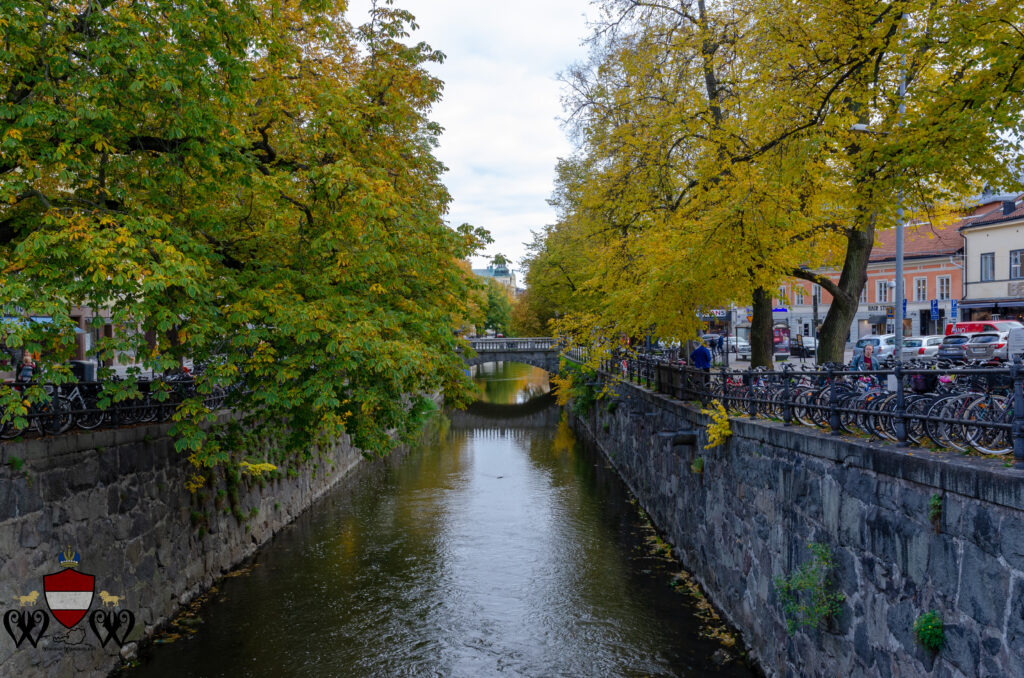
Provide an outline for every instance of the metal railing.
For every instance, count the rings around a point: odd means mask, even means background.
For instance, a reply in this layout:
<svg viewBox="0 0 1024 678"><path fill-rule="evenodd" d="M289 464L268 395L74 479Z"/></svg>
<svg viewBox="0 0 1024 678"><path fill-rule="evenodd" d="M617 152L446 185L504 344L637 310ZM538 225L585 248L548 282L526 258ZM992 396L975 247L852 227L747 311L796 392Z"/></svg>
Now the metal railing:
<svg viewBox="0 0 1024 678"><path fill-rule="evenodd" d="M539 351L554 351L560 349L557 339L546 337L541 338L478 338L469 340L469 344L477 353L486 352L516 352Z"/></svg>
<svg viewBox="0 0 1024 678"><path fill-rule="evenodd" d="M137 381L136 388L121 388L124 383L89 381L62 384L0 383L0 439L13 439L27 434L58 435L75 428L90 430L169 421L181 403L200 394L204 406L211 410L222 408L235 390L211 385L209 393L199 394L195 379L174 376L162 379ZM14 404L13 408L6 407L8 403Z"/></svg>
<svg viewBox="0 0 1024 678"><path fill-rule="evenodd" d="M700 370L665 356L632 354L603 360L600 368L608 374L679 399L707 403L717 399L729 411L753 417L773 418L789 425L797 423L829 430L834 434L847 433L900 443L997 455L1013 453L1017 468L1024 468L1024 367L1017 363L994 367L938 368L933 364L895 364L886 369L855 371L839 364L811 369L787 366L780 370ZM583 359L583 352L577 352L573 359Z"/></svg>

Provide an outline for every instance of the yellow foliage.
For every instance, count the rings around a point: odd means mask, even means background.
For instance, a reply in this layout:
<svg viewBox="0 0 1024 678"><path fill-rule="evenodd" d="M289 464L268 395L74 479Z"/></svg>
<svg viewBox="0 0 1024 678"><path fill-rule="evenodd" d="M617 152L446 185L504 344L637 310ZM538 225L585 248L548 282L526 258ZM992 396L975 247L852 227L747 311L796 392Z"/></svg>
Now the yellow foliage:
<svg viewBox="0 0 1024 678"><path fill-rule="evenodd" d="M242 461L239 465L242 473L258 477L267 472L271 472L277 470L277 466L273 464L265 462L259 463L252 463L248 461Z"/></svg>
<svg viewBox="0 0 1024 678"><path fill-rule="evenodd" d="M206 485L206 479L202 476L198 474L193 474L189 480L185 484L186 489L193 494Z"/></svg>
<svg viewBox="0 0 1024 678"><path fill-rule="evenodd" d="M701 413L710 417L712 421L707 427L708 442L703 449L709 449L725 443L732 434L729 422L728 414L723 404L716 399L711 402L709 409L702 409Z"/></svg>

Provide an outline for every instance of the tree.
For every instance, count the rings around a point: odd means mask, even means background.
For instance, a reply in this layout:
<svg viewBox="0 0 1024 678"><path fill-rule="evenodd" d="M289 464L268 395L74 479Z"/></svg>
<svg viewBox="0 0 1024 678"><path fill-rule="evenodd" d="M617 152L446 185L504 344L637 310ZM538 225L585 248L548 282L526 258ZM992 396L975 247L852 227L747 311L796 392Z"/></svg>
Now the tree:
<svg viewBox="0 0 1024 678"><path fill-rule="evenodd" d="M585 256L566 272L574 287L572 312L561 328L585 343L623 333L634 337L653 330L662 336L692 336L700 327L700 310L754 299L754 361L770 365L771 298L781 282L791 275L815 281L836 296L822 330L820 352L823 359L838 359L863 285L875 230L895 225L899 195L912 213L935 210L976 190L979 180L1005 185L1018 155L1023 70L1022 9L1012 2L841 2L824 13L818 3L803 1L781 7L758 0L709 5L702 1L605 0L605 20L594 33L591 59L568 72L568 106L578 153L560 165L555 201L561 208L560 221L546 235L538 264L562 251L556 239L572 239ZM812 273L826 265L843 268L838 284ZM907 97L898 96L900 80L908 82ZM869 122L868 135L853 127Z"/></svg>
<svg viewBox="0 0 1024 678"><path fill-rule="evenodd" d="M0 301L7 311L53 316L52 326L15 326L6 343L43 352L42 379L70 379L65 363L73 343L68 310L73 304L104 310L117 331L94 348L100 359L132 351L146 369L169 370L188 357L209 366L196 383L201 394L217 383L240 383L233 405L253 422L289 433L289 446L308 455L312 445L346 433L364 450L382 455L415 427L426 401L410 395L442 391L456 403L469 397L453 329L474 284L458 264L486 242L486 233L468 226L452 229L443 220L450 199L440 180L442 165L433 155L440 129L427 116L442 87L423 67L444 57L424 44L405 44L411 14L376 4L366 25L355 29L344 20L342 0L298 4L269 0L225 4L211 1L26 5L0 0L0 63L0 205ZM175 415L179 449L188 449L198 467L224 462L229 453L203 427L212 418L198 397L184 402ZM118 399L138 395L133 380L106 387ZM17 398L5 397L7 417L25 412Z"/></svg>
<svg viewBox="0 0 1024 678"><path fill-rule="evenodd" d="M485 328L500 333L506 334L510 331L512 312L512 305L507 288L493 280L488 280L486 285L487 305Z"/></svg>

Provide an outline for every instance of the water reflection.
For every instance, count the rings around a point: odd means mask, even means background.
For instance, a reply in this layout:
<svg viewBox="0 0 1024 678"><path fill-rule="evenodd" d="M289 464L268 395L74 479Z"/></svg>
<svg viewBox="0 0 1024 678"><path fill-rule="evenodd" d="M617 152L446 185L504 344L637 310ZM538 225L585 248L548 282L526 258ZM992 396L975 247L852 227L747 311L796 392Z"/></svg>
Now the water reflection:
<svg viewBox="0 0 1024 678"><path fill-rule="evenodd" d="M644 548L639 516L619 480L595 454L579 445L565 421L540 429L504 426L461 426L456 416L449 431L409 453L402 462L368 466L346 485L315 506L255 557L250 574L223 581L215 600L202 611L204 622L196 635L148 652L134 676L587 676L750 676L736 661L720 669L721 645L703 636L689 600L669 587L672 563L650 556ZM504 366L476 376L491 403L522 403L521 393L546 383L546 375L526 366Z"/></svg>
<svg viewBox="0 0 1024 678"><path fill-rule="evenodd" d="M550 388L546 371L521 363L492 362L470 368L471 374L479 389L479 400L486 403L501 404L514 404L523 403L549 392Z"/></svg>

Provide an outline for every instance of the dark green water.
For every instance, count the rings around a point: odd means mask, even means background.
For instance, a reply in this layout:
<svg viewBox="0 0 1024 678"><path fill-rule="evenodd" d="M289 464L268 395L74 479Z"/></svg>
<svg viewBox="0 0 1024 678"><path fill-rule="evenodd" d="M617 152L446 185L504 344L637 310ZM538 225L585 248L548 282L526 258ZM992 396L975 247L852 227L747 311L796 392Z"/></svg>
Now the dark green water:
<svg viewBox="0 0 1024 678"><path fill-rule="evenodd" d="M532 676L751 676L736 660L722 663L722 644L704 636L691 599L670 586L674 564L651 555L642 519L619 480L597 455L581 447L555 409L516 417L515 409L489 408L488 418L459 413L439 422L437 439L410 452L402 461L367 466L264 547L241 576L225 579L201 612L197 633L146 651L132 677L235 676ZM489 404L515 404L546 389L545 373L523 365L484 366L477 376Z"/></svg>

